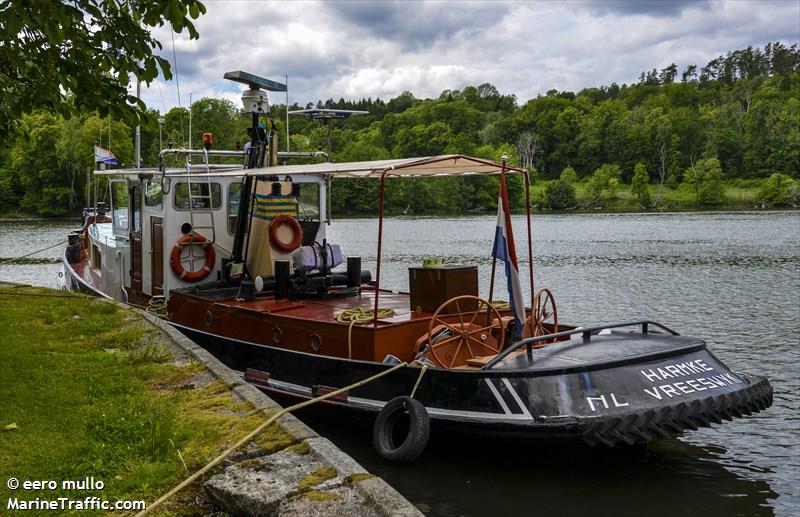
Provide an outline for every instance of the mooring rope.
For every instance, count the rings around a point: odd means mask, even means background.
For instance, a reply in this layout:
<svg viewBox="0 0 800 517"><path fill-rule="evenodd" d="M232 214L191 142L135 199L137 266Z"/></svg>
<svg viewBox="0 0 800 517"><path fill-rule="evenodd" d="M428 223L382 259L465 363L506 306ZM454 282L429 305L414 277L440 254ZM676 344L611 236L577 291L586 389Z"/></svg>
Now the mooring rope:
<svg viewBox="0 0 800 517"><path fill-rule="evenodd" d="M410 394L410 398L414 398L418 387L424 375L427 370L431 365L427 363L423 362L419 360L414 360L411 364L416 364L421 366L421 370L417 380Z"/></svg>
<svg viewBox="0 0 800 517"><path fill-rule="evenodd" d="M52 245L27 254L22 256L9 258L0 260L0 264L14 262L14 261L23 259L39 253L48 250L57 246L62 245L69 241L65 240Z"/></svg>
<svg viewBox="0 0 800 517"><path fill-rule="evenodd" d="M375 319L375 310L370 307L359 307L355 308L349 309L340 312L335 315L337 321L343 323L349 323L348 332L348 358L352 360L352 330L354 325L359 324L359 325L371 322ZM377 319L393 317L397 314L392 308L378 308L377 315Z"/></svg>
<svg viewBox="0 0 800 517"><path fill-rule="evenodd" d="M13 292L5 290L0 290L0 296L22 296L35 297L58 298L70 298L74 299L80 296L78 293L68 295L60 294L52 294L30 293L23 293Z"/></svg>
<svg viewBox="0 0 800 517"><path fill-rule="evenodd" d="M166 300L162 297L151 297L148 301L147 307L144 309L148 312L162 319L166 319L168 315L167 310Z"/></svg>
<svg viewBox="0 0 800 517"><path fill-rule="evenodd" d="M408 365L406 362L401 362L384 371L350 385L324 394L318 397L282 409L261 424L253 431L230 447L205 466L200 469L155 501L144 510L138 513L135 517L143 517L184 488L194 482L204 474L219 464L239 448L253 438L283 415L296 410L336 396L364 385Z"/></svg>

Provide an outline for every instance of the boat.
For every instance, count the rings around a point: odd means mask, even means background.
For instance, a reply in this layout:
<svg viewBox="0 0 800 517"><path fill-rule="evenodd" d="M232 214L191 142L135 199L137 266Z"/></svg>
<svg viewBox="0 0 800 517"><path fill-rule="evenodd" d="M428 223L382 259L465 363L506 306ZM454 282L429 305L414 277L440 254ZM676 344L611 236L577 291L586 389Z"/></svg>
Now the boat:
<svg viewBox="0 0 800 517"><path fill-rule="evenodd" d="M584 443L594 446L640 445L764 410L772 404L772 387L765 377L734 372L714 356L702 339L681 335L664 324L644 319L588 327L560 322L552 289L534 287L533 256L529 257L531 304L522 301L505 190L506 176L520 173L524 178L527 212L527 252L532 255L529 179L525 170L461 154L334 164L326 153L278 153L276 132L261 120L267 110L267 91L282 91L284 85L241 72L226 73L226 77L247 84L242 100L253 121L247 148L233 151L213 150L209 134L202 149L164 149L159 168L99 170L93 176L108 183L110 206L95 203L86 213L84 226L71 234L63 262L70 287L144 307L160 307L170 323L264 392L284 398L307 401L337 391L324 403L343 415L360 415L374 420L374 443L383 458L412 461L423 452L431 432ZM384 195L388 177L419 178L466 175L499 175L500 181L498 224L486 230L495 236L494 254L509 277L509 305L494 300L495 266L488 299L480 296L475 264L441 264L432 259L409 267L409 292L388 291L381 280L381 256L384 233ZM345 243L328 242L330 180L341 177L380 182L375 271L363 270L360 257L347 256ZM316 116L335 118L349 115L329 110ZM359 382L392 369L389 373L364 385ZM181 159L182 165L168 168L167 161ZM277 164L281 161L304 160L310 163Z"/></svg>

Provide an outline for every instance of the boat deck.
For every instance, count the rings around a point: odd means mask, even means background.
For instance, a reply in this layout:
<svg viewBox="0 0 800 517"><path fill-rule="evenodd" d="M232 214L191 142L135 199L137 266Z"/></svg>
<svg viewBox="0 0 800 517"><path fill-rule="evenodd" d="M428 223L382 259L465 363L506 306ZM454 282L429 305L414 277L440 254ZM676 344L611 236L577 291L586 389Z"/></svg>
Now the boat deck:
<svg viewBox="0 0 800 517"><path fill-rule="evenodd" d="M612 363L636 362L690 352L704 348L705 343L700 339L652 331L646 334L637 329L604 330L602 335L595 331L587 343L579 333L531 351L532 362L524 346L493 365L492 370L555 371L581 369L591 369ZM288 299L276 300L272 293L261 295L250 301L236 301L237 288L183 289L185 294L212 302L214 307L262 316L273 316L300 320L305 328L314 328L312 322L348 327L349 323L337 323L337 315L346 310L363 309L369 313L374 307L375 293L374 289L364 289L358 297L293 300ZM391 347L390 352L399 357L414 358L411 350L415 341L426 332L432 313L410 311L410 296L406 293L380 291L379 308L395 310L395 316L378 320L378 326L360 325L361 329L385 330L407 328L407 332L388 339L387 346ZM454 369L473 370L480 369L494 359L496 355L474 357ZM385 342L374 336L368 337L362 333L358 339L367 343ZM378 360L388 352L382 348L378 354L367 354L367 358ZM561 325L559 331L572 330L573 326ZM444 317L453 320L456 314Z"/></svg>
<svg viewBox="0 0 800 517"><path fill-rule="evenodd" d="M590 342L584 343L582 339L557 342L533 351L533 365L529 360L525 347L513 353L495 365L492 369L522 370L558 370L574 368L585 368L589 369L613 362L632 362L687 352L705 347L705 341L691 337L665 334L615 331L607 335L593 335ZM494 357L481 358L481 362L485 364ZM472 366L483 366L475 361L471 361Z"/></svg>
<svg viewBox="0 0 800 517"><path fill-rule="evenodd" d="M253 301L236 301L236 289L217 290L210 291L186 290L187 294L213 300L215 306L232 308L264 314L278 314L282 316L325 322L334 322L338 314L345 310L360 309L373 310L375 301L375 290L363 289L359 296L339 298L294 300L288 299L276 300L272 295L258 296ZM379 295L379 308L395 311L395 316L378 319L379 326L396 324L429 319L432 314L427 312L414 312L410 310L410 296L406 293L381 291Z"/></svg>

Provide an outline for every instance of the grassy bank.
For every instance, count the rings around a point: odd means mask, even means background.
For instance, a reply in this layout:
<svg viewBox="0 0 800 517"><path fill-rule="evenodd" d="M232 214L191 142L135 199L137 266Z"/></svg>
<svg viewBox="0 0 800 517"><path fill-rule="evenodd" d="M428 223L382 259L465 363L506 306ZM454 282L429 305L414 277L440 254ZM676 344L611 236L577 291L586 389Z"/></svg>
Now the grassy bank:
<svg viewBox="0 0 800 517"><path fill-rule="evenodd" d="M74 499L96 496L104 500L144 500L150 502L215 457L221 451L256 427L263 419L251 413L251 406L237 402L222 383L213 380L204 367L171 352L163 335L144 322L138 314L87 297L39 288L0 286L0 326L4 330L0 353L0 471L4 478L0 487L0 514L8 515L7 498L58 500L59 496ZM106 484L102 490L8 490L7 477L27 480L82 480L89 476ZM199 487L185 490L158 515L201 515L201 509L195 502ZM25 515L54 514L45 510ZM104 512L80 512L89 515Z"/></svg>
<svg viewBox="0 0 800 517"><path fill-rule="evenodd" d="M633 193L629 184L621 184L612 192L605 191L599 200L583 208L590 200L587 181L573 183L576 196L576 207L567 212L598 211L611 213L620 212L666 211L684 211L759 210L769 208L787 209L793 207L764 207L759 197L759 192L762 186L762 180L732 180L723 183L722 189L723 193L719 203L704 205L698 204L695 192L683 184L674 188L651 185L650 190L652 205L644 209ZM538 211L546 204L544 191L552 181L538 181L532 185L531 198Z"/></svg>

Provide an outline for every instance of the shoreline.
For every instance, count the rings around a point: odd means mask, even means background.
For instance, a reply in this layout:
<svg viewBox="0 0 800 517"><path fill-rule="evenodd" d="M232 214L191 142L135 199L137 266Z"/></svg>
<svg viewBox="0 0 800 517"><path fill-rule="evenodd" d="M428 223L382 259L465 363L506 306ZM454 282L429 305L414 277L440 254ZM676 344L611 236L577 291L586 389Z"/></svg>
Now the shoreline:
<svg viewBox="0 0 800 517"><path fill-rule="evenodd" d="M765 213L800 212L800 207L773 207L769 208L747 207L719 207L699 209L689 208L684 209L678 208L643 210L604 209L606 208L571 210L553 210L531 209L531 216L556 215L589 215L593 214L608 215L659 215L697 213L702 214L725 213L752 213L756 214ZM497 212L493 209L484 211L475 211L464 213L430 213L410 214L387 212L385 218L448 218L494 216ZM30 215L23 217L9 217L0 215L0 223L12 223L62 222L81 221L80 217L61 217L53 218ZM377 212L373 213L348 213L330 216L332 221L346 219L370 219L379 217ZM521 209L514 209L511 214L515 216L525 215L525 211Z"/></svg>

